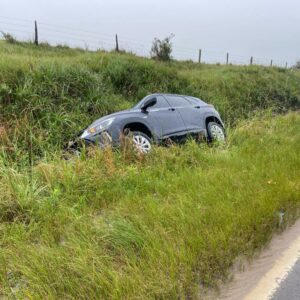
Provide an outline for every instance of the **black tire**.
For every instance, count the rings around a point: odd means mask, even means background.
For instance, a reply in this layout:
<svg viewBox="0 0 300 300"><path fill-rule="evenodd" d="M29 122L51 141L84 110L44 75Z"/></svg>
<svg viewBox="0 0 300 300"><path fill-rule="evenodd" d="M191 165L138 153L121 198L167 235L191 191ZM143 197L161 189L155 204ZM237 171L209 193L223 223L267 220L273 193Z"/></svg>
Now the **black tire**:
<svg viewBox="0 0 300 300"><path fill-rule="evenodd" d="M220 142L224 142L226 138L225 131L222 125L219 124L215 122L209 122L207 125L207 136L208 142L216 142L214 141Z"/></svg>

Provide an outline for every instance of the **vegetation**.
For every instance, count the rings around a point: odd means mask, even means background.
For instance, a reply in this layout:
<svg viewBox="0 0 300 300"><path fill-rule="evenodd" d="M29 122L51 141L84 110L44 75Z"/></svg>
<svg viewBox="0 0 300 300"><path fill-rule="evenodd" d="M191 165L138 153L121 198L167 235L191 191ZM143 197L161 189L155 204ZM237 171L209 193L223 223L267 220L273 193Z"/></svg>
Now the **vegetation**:
<svg viewBox="0 0 300 300"><path fill-rule="evenodd" d="M171 41L174 36L175 35L169 35L171 36L164 38L166 39L161 40L157 38L154 39L150 54L152 58L157 59L163 61L169 61L173 58L171 57L172 49L172 45Z"/></svg>
<svg viewBox="0 0 300 300"><path fill-rule="evenodd" d="M139 58L132 55L100 52L94 53L61 47L55 48L45 44L38 47L26 43L13 45L2 42L0 48L0 297L23 298L117 299L121 298L160 299L188 298L203 294L203 289L215 286L220 279L225 280L235 259L241 254L249 257L267 243L274 232L283 228L299 215L300 178L300 115L296 112L277 117L274 112L284 112L299 108L300 90L300 77L298 72L275 68L200 65L175 62L165 63ZM184 146L158 147L149 155L141 157L125 146L118 151L92 149L69 161L61 159L62 144L94 119L111 112L132 106L136 101L150 92L169 92L189 94L202 98L217 107L228 125L228 143L211 147L191 141ZM279 212L284 212L284 223L280 223Z"/></svg>
<svg viewBox="0 0 300 300"><path fill-rule="evenodd" d="M66 141L93 121L103 115L132 106L145 95L155 92L166 92L193 95L213 104L220 112L228 127L233 126L237 119L248 117L260 110L270 108L282 112L299 108L300 100L299 73L276 68L200 65L188 62L184 63L175 62L165 63L139 58L132 55L100 52L96 53L62 47L53 48L44 43L38 47L27 43L13 45L3 42L0 45L0 104L2 128L10 138L5 145L15 159L28 161L28 146L32 150L33 159L58 151Z"/></svg>
<svg viewBox="0 0 300 300"><path fill-rule="evenodd" d="M300 69L300 61L298 61L295 66L296 69Z"/></svg>
<svg viewBox="0 0 300 300"><path fill-rule="evenodd" d="M18 42L16 38L12 35L9 33L1 32L3 39L8 43L12 44L16 44Z"/></svg>

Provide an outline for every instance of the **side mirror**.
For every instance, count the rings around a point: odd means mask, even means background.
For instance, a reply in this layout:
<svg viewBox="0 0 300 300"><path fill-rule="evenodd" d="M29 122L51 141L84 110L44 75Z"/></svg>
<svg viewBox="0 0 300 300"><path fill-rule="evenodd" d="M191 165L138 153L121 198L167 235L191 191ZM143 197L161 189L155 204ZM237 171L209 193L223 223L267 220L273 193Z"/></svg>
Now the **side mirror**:
<svg viewBox="0 0 300 300"><path fill-rule="evenodd" d="M145 111L150 107L154 106L157 102L157 101L156 97L152 98L151 98L145 101L141 108L144 112Z"/></svg>

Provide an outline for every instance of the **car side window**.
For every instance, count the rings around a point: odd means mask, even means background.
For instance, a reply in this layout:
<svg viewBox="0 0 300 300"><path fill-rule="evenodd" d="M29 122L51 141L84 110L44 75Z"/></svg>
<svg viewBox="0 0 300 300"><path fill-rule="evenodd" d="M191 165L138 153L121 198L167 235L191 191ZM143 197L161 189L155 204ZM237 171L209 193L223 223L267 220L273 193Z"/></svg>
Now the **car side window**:
<svg viewBox="0 0 300 300"><path fill-rule="evenodd" d="M203 101L197 98L193 97L186 97L188 101L189 101L193 104L204 106L207 104Z"/></svg>
<svg viewBox="0 0 300 300"><path fill-rule="evenodd" d="M170 106L167 101L166 101L164 97L160 96L156 96L157 102L155 105L148 109L150 110L164 108L169 108Z"/></svg>
<svg viewBox="0 0 300 300"><path fill-rule="evenodd" d="M178 96L166 96L167 99L169 103L172 107L180 107L189 106L192 104L189 101L182 97Z"/></svg>

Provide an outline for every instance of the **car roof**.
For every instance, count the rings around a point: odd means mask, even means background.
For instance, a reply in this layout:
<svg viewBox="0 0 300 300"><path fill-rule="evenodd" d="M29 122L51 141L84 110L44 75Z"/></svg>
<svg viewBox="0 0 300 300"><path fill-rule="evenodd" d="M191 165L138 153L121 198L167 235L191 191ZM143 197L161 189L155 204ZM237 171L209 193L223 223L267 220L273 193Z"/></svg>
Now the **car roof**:
<svg viewBox="0 0 300 300"><path fill-rule="evenodd" d="M164 93L155 93L153 94L148 95L151 96L155 96L159 95L164 96L176 96L187 97L191 97L193 96L183 95L178 94Z"/></svg>
<svg viewBox="0 0 300 300"><path fill-rule="evenodd" d="M164 93L153 93L155 94L150 94L146 97L153 96L171 96L186 97L196 98L198 97L187 95L178 94Z"/></svg>
<svg viewBox="0 0 300 300"><path fill-rule="evenodd" d="M179 94L163 93L153 93L155 94L151 94L147 96L147 98L153 96L171 96L186 97L200 100L205 103L202 99L199 98L194 96L184 95Z"/></svg>

